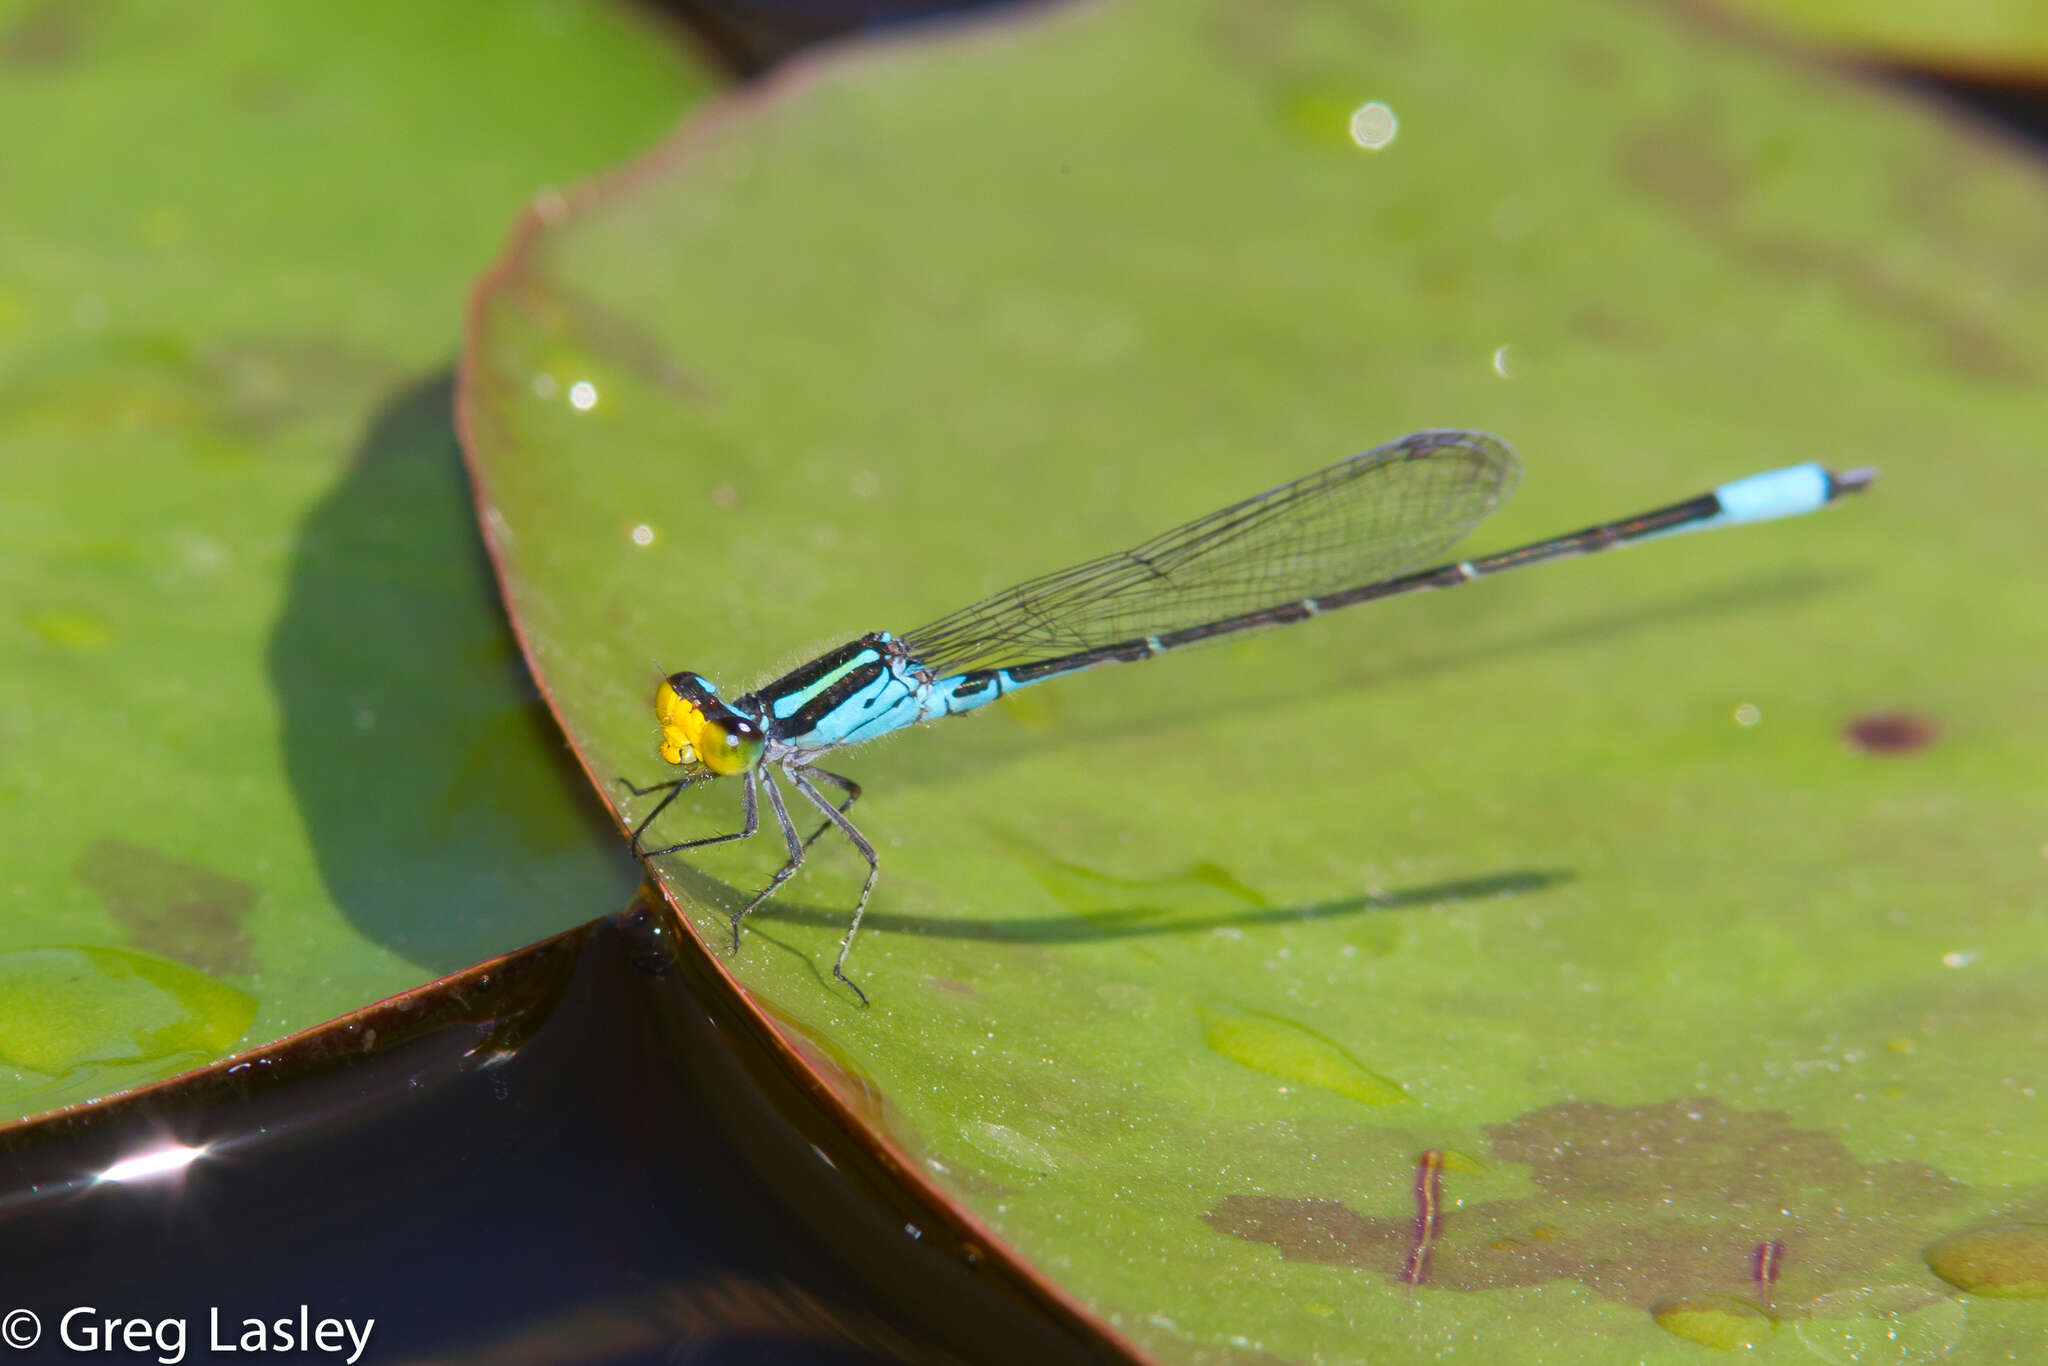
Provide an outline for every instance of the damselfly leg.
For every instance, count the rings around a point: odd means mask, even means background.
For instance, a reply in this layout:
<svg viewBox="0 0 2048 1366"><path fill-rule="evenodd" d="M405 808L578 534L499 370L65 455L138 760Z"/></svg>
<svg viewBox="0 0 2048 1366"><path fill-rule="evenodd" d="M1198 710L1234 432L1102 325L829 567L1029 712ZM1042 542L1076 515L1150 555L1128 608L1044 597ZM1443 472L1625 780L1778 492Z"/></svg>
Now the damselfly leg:
<svg viewBox="0 0 2048 1366"><path fill-rule="evenodd" d="M869 864L869 872L834 967L834 976L852 990L864 1006L869 1002L864 992L842 971L848 950L878 876L878 857L873 847L843 814L863 795L861 785L851 778L828 770L782 767L782 775L827 817L807 838L800 839L769 767L764 766L743 774L744 822L740 831L686 841L642 852L637 848L641 835L682 790L713 775L702 774L641 787L622 777L616 781L636 797L663 790L667 794L633 829L633 847L644 859L746 839L758 833L760 821L757 789L763 789L790 856L768 884L730 917L734 953L738 951L742 921L802 868L807 850L828 830L837 827ZM811 781L812 776L840 789L846 796L836 805Z"/></svg>
<svg viewBox="0 0 2048 1366"><path fill-rule="evenodd" d="M798 837L783 800L768 768L763 767L750 774L749 778L756 778L766 792L769 804L784 837L789 859L775 874L768 885L730 917L734 953L738 953L741 922L743 918L767 899L803 865L806 846Z"/></svg>
<svg viewBox="0 0 2048 1366"><path fill-rule="evenodd" d="M758 807L754 773L743 776L743 828L739 831L680 842L657 849L641 852L643 859L750 838L758 832ZM636 829L635 840L651 821L678 793L671 793Z"/></svg>
<svg viewBox="0 0 2048 1366"><path fill-rule="evenodd" d="M666 789L667 794L630 830L630 848L635 855L642 855L639 842L646 829L676 798L684 789L707 780L713 775L701 773L640 787L621 775L613 780L635 798Z"/></svg>
<svg viewBox="0 0 2048 1366"><path fill-rule="evenodd" d="M837 826L868 863L870 869L833 968L833 976L854 991L864 1006L869 1003L865 992L845 975L843 966L878 877L879 863L876 850L843 813L844 807L837 808L806 778L803 769L784 769L793 785L826 815L829 823ZM846 804L851 805L852 795Z"/></svg>
<svg viewBox="0 0 2048 1366"><path fill-rule="evenodd" d="M837 811L843 816L860 797L863 790L857 782L840 774L813 767L807 770L810 774L839 788L846 793L845 799L837 805ZM806 850L833 825L828 819L818 827L805 841Z"/></svg>

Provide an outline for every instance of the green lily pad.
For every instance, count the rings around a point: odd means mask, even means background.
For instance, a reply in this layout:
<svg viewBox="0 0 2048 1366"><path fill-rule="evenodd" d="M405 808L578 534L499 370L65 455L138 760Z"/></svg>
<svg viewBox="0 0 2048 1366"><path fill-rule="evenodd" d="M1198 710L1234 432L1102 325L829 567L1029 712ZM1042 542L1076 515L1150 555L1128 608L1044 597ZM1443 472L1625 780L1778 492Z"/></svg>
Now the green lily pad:
<svg viewBox="0 0 2048 1366"><path fill-rule="evenodd" d="M1740 48L1657 7L1296 3L1252 9L1133 0L813 64L606 183L528 220L481 300L465 363L463 417L489 535L535 668L594 779L662 777L650 697L662 670L697 669L734 695L865 631L905 631L1009 582L1107 551L1417 427L1501 432L1529 465L1520 496L1473 540L1485 550L1683 497L1747 472L1809 459L1883 468L1876 491L1808 520L1683 539L1041 686L986 711L842 755L883 872L849 967L874 1000L865 1010L829 974L865 865L829 836L728 953L726 920L783 862L776 834L663 862L668 889L706 944L903 1162L1160 1359L1435 1360L1697 1361L1701 1343L1659 1326L1659 1308L1757 1304L1757 1347L1785 1358L1885 1327L1872 1288L1937 1285L1920 1254L1938 1238L2048 1198L2038 1095L2043 854L2042 539L2047 188L2034 165L1891 94ZM1952 1360L2001 1360L2042 1339L2033 1301L1972 1305ZM653 829L664 840L737 829L739 796L726 782L687 793ZM1827 1333L1762 1332L1825 1300Z"/></svg>
<svg viewBox="0 0 2048 1366"><path fill-rule="evenodd" d="M1990 79L2038 80L2048 68L2048 11L2031 0L1968 0L1964 3L1926 4L1910 0L1716 0L1724 8L1802 40L1887 61Z"/></svg>
<svg viewBox="0 0 2048 1366"><path fill-rule="evenodd" d="M476 544L452 432L448 379L466 287L516 208L540 186L610 160L655 136L702 79L630 15L562 0L520 5L0 4L0 124L11 130L0 173L0 388L0 631L9 665L0 679L0 890L0 1118L99 1096L302 1028L624 903L635 875L595 829L592 803L564 778L558 736L525 680Z"/></svg>

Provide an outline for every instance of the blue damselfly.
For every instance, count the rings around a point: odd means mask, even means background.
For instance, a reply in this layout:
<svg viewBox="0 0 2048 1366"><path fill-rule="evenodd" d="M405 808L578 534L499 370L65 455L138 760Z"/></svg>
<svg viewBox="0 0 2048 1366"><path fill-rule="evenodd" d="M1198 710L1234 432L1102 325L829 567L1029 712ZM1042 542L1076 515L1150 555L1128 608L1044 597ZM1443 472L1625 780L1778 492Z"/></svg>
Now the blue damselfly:
<svg viewBox="0 0 2048 1366"><path fill-rule="evenodd" d="M1479 432L1435 430L1416 433L1183 525L1134 547L1024 582L909 632L862 635L729 704L710 680L688 670L664 677L654 696L663 759L686 770L678 778L629 791L666 794L631 830L635 851L649 825L689 786L725 775L742 779L743 829L643 851L650 858L747 838L757 833L763 795L784 839L789 858L763 890L730 916L735 952L743 918L788 881L817 837L835 826L868 863L868 873L832 971L866 1004L866 996L843 969L879 872L876 850L845 815L862 790L852 779L815 766L826 754L920 723L977 709L1021 687L1108 663L1136 661L1199 643L1300 621L1355 604L1419 590L1452 587L1505 571L1687 531L1804 514L1870 484L1872 470L1836 474L1813 462L1744 478L1688 500L1483 557L1411 569L1445 552L1506 500L1519 480L1520 463L1504 442ZM775 780L777 773L826 818L808 838L800 839ZM820 780L844 795L836 804L819 789Z"/></svg>

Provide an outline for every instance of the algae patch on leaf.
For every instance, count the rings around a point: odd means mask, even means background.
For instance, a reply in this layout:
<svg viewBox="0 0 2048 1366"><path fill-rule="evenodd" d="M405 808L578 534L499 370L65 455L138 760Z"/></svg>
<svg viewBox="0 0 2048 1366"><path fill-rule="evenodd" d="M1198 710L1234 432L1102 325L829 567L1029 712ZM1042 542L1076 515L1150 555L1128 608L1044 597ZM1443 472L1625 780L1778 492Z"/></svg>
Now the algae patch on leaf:
<svg viewBox="0 0 2048 1366"><path fill-rule="evenodd" d="M88 1064L147 1062L188 1054L214 1056L233 1046L254 1019L256 999L189 967L127 951L103 947L60 946L0 952L0 1060L54 1077Z"/></svg>
<svg viewBox="0 0 2048 1366"><path fill-rule="evenodd" d="M1726 1350L1755 1348L1766 1342L1775 1327L1774 1322L1756 1306L1726 1296L1714 1296L1665 1302L1653 1307L1651 1313L1658 1325L1674 1335L1709 1347Z"/></svg>
<svg viewBox="0 0 2048 1366"><path fill-rule="evenodd" d="M1204 1041L1211 1049L1247 1067L1306 1085L1328 1090L1374 1106L1402 1103L1411 1099L1400 1085L1363 1064L1338 1043L1281 1016L1217 1006L1199 1006Z"/></svg>
<svg viewBox="0 0 2048 1366"><path fill-rule="evenodd" d="M1930 1268L1945 1281L1973 1294L1997 1297L2022 1298L2048 1298L2048 1223L2016 1223L1976 1230L1945 1238L1928 1249L1925 1257Z"/></svg>

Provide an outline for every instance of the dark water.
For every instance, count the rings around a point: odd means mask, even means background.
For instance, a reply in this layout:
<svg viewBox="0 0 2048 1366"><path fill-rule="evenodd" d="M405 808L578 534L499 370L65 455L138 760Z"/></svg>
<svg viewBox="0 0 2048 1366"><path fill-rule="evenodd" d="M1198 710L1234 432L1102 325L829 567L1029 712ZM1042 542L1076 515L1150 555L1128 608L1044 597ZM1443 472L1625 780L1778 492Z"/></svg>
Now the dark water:
<svg viewBox="0 0 2048 1366"><path fill-rule="evenodd" d="M677 18L730 74L744 78L759 75L782 60L805 49L846 35L898 26L928 18L1002 7L1025 10L1032 0L643 0L645 7Z"/></svg>
<svg viewBox="0 0 2048 1366"><path fill-rule="evenodd" d="M1112 1358L1114 1354L913 1200L762 1051L749 1021L719 1006L695 947L678 950L664 914L642 907L524 951L489 974L378 1011L259 1062L13 1132L0 1170L0 1314L23 1307L40 1316L43 1340L24 1359L68 1359L59 1320L77 1306L152 1325L108 1360L171 1359L181 1322L187 1361L211 1359L212 1313L233 1345L249 1320L347 1319L375 1321L363 1362L675 1362L1062 1361ZM173 1142L207 1151L178 1174L127 1183L92 1180L115 1163Z"/></svg>

